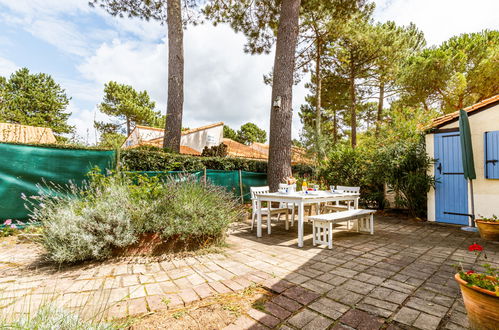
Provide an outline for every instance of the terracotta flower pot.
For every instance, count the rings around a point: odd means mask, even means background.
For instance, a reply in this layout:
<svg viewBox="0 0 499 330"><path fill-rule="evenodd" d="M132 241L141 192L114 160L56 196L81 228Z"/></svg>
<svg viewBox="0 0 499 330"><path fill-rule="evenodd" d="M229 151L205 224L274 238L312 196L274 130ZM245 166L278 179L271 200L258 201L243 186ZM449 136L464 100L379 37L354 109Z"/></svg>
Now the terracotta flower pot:
<svg viewBox="0 0 499 330"><path fill-rule="evenodd" d="M474 286L467 286L467 282L462 279L458 272L455 276L455 280L459 283L465 307L467 311L469 321L471 329L480 330L494 330L498 329L499 321L499 298L494 292Z"/></svg>
<svg viewBox="0 0 499 330"><path fill-rule="evenodd" d="M482 238L486 240L499 241L499 222L484 221L479 219L475 220L475 224L476 223L480 233L481 238Z"/></svg>

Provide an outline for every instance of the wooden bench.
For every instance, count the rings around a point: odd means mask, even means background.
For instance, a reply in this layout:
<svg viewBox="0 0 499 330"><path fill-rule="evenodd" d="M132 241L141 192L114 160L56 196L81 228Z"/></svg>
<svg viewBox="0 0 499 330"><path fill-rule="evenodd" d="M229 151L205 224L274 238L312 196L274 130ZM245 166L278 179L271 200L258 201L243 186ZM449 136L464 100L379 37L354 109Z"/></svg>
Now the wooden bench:
<svg viewBox="0 0 499 330"><path fill-rule="evenodd" d="M329 246L327 247L331 250L333 241L333 224L344 222L356 221L356 228L357 232L369 232L371 235L374 234L374 216L375 210L356 209L307 217L309 220L313 221L313 245L324 244Z"/></svg>

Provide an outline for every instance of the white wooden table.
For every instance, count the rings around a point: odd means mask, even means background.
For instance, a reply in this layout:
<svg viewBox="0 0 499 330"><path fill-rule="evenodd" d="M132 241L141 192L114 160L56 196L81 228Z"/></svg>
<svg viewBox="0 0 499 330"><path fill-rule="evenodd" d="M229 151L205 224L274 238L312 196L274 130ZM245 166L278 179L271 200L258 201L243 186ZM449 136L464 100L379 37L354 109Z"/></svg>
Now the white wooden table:
<svg viewBox="0 0 499 330"><path fill-rule="evenodd" d="M257 216L257 237L262 237L262 215L261 208L262 202L279 202L296 204L298 208L298 246L303 247L304 215L304 204L313 204L329 202L344 201L353 201L355 210L358 208L359 194L349 193L333 193L329 191L320 191L316 194L314 194L299 192L288 194L276 192L275 193L259 194L256 195L257 199L257 205L258 209ZM268 224L267 229L269 236L271 233L271 226ZM266 215L270 218L270 214Z"/></svg>

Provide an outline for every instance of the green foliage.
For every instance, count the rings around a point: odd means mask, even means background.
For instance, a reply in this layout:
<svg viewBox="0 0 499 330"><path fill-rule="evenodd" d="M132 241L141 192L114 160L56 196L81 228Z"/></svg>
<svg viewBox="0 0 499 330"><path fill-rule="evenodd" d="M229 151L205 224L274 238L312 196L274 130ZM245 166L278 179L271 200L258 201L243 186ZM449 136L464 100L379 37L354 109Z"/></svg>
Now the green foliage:
<svg viewBox="0 0 499 330"><path fill-rule="evenodd" d="M378 168L377 163L376 154L366 148L359 147L354 149L345 145L340 145L334 149L329 153L327 161L320 171L320 176L328 185L361 186L361 198L363 203L370 207L377 208L383 208L385 204L383 192L383 177L380 172L382 172L384 168Z"/></svg>
<svg viewBox="0 0 499 330"><path fill-rule="evenodd" d="M26 68L22 68L12 74L8 80L4 78L0 78L0 120L11 123L16 123L26 125L48 127L58 134L73 132L74 127L68 125L67 120L71 113L65 112L70 99L61 86L55 82L51 76L43 73L33 74Z"/></svg>
<svg viewBox="0 0 499 330"><path fill-rule="evenodd" d="M76 314L58 308L50 304L45 304L38 309L35 313L28 313L13 321L0 320L0 328L16 330L33 330L31 329L44 330L60 329L69 330L109 330L120 329L121 327L117 324L101 322L96 322L85 320Z"/></svg>
<svg viewBox="0 0 499 330"><path fill-rule="evenodd" d="M467 286L471 287L475 286L483 289L488 290L494 293L499 297L499 269L487 263L482 265L484 272L476 272L472 270L465 271L462 264L458 265L454 265L457 269L462 280L467 281ZM476 243L474 243L468 247L468 251L473 251L475 254L477 259L479 259L483 252L484 254L483 247ZM487 257L485 254L485 260Z"/></svg>
<svg viewBox="0 0 499 330"><path fill-rule="evenodd" d="M236 141L247 145L251 144L255 142L261 143L265 143L267 139L265 130L261 129L253 123L247 123L242 125L237 132L237 137Z"/></svg>
<svg viewBox="0 0 499 330"><path fill-rule="evenodd" d="M100 111L108 115L117 117L120 120L124 120L127 125L127 136L130 132L130 125L164 126L164 118L162 118L159 112L154 111L155 106L155 102L150 100L148 93L146 91L138 92L131 86L111 81L104 86L104 100L99 106ZM98 123L97 126L103 126L103 123Z"/></svg>
<svg viewBox="0 0 499 330"><path fill-rule="evenodd" d="M231 139L235 141L237 140L237 135L236 131L227 125L224 125L223 130L223 137L226 138Z"/></svg>
<svg viewBox="0 0 499 330"><path fill-rule="evenodd" d="M233 196L220 187L202 184L187 176L173 177L163 177L121 173L104 176L97 169L89 174L89 182L84 188L78 188L72 185L65 187L54 186L40 187L40 193L31 204L32 208L31 219L42 223L43 229L42 243L46 250L49 259L57 263L75 263L87 260L101 260L110 257L116 249L126 247L135 243L140 233L159 233L164 241L183 242L190 245L201 246L222 242L226 231L230 223L238 219L239 209Z"/></svg>
<svg viewBox="0 0 499 330"><path fill-rule="evenodd" d="M163 239L170 240L178 239L190 244L194 242L204 247L207 243L222 242L225 234L231 222L237 221L240 215L239 207L234 197L222 188L208 184L204 185L188 177L181 177L180 180L167 179L160 195L154 202L149 216L143 223L143 227L139 229L144 232L160 232Z"/></svg>
<svg viewBox="0 0 499 330"><path fill-rule="evenodd" d="M438 47L426 49L408 58L399 77L399 83L403 88L405 92L402 96L407 105L421 105L426 108L434 107L445 113L451 112L470 105L499 93L499 78L497 74L497 63L499 59L499 31L484 30L478 33L463 34L451 38Z"/></svg>
<svg viewBox="0 0 499 330"><path fill-rule="evenodd" d="M371 207L383 208L385 204L384 195L384 186L385 182L400 198L398 206L407 208L412 216L419 217L424 217L426 213L426 203L427 193L434 184L434 178L426 173L432 161L426 154L424 142L421 138L416 141L404 141L394 142L387 145L373 145L369 147L362 145L354 149L346 146L339 146L330 153L328 161L321 170L321 177L330 185L361 186L361 196L363 203Z"/></svg>
<svg viewBox="0 0 499 330"><path fill-rule="evenodd" d="M205 146L202 152L202 156L205 157L227 157L228 155L228 146L223 143L217 146L213 146L209 148Z"/></svg>
<svg viewBox="0 0 499 330"><path fill-rule="evenodd" d="M121 147L126 139L126 137L122 134L110 132L109 133L105 133L101 134L100 140L97 146L102 148L115 149L121 148Z"/></svg>
<svg viewBox="0 0 499 330"><path fill-rule="evenodd" d="M199 171L204 169L223 170L238 170L263 173L267 172L267 161L252 160L240 158L222 157L199 157L176 154L165 152L158 148L142 149L136 148L121 151L121 159L122 167L131 171ZM315 167L303 164L296 164L292 166L294 175L309 175L311 176L315 174Z"/></svg>
<svg viewBox="0 0 499 330"><path fill-rule="evenodd" d="M430 189L435 184L435 180L433 176L426 174L433 161L426 154L424 142L422 138L419 143L401 142L392 144L380 150L379 158L380 157L378 166L384 166L382 171L384 179L391 189L400 194L401 198L400 204L408 209L411 215L417 217L423 217L426 215L427 201L427 194Z"/></svg>
<svg viewBox="0 0 499 330"><path fill-rule="evenodd" d="M40 190L40 205L33 210L31 216L32 220L41 222L44 228L42 242L48 254L48 258L57 263L72 263L95 259L100 260L111 256L113 249L127 246L134 243L137 237L134 227L134 220L140 216L142 206L134 203L125 181L117 176L112 176L103 181L92 181L86 189L73 186L67 187L48 187L48 189ZM54 189L59 193L54 197Z"/></svg>

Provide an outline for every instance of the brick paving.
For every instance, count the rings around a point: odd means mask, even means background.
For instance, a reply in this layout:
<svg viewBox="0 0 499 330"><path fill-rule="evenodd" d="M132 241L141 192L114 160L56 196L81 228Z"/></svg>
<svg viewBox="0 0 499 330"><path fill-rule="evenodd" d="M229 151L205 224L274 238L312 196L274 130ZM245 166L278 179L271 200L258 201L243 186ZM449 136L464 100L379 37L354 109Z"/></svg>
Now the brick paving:
<svg viewBox="0 0 499 330"><path fill-rule="evenodd" d="M265 304L263 310L250 309L227 329L263 329L268 328L301 329L461 329L467 327L466 313L456 284L453 279L454 269L452 265L461 262L467 267L484 263L466 250L469 243L478 242L484 246L490 263L499 264L499 244L480 241L478 234L461 231L458 227L416 222L394 218L375 217L375 236L340 231L335 234L334 248L312 247L310 225L305 226L305 248L296 247L296 227L285 232L282 222L275 225L272 235L257 239L246 223L237 224L228 239L229 247L220 253L164 261L134 259L126 261L114 260L58 269L51 265L40 262L41 251L30 244L0 247L0 313L14 317L19 314L33 311L41 305L48 303L90 316L101 314L108 318L138 315L154 311L180 308L188 304L222 293L242 290L250 285L259 284L274 292L275 296Z"/></svg>

